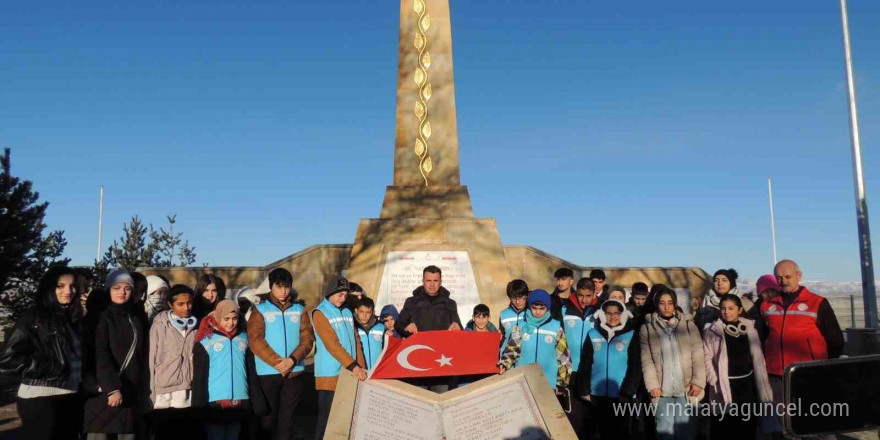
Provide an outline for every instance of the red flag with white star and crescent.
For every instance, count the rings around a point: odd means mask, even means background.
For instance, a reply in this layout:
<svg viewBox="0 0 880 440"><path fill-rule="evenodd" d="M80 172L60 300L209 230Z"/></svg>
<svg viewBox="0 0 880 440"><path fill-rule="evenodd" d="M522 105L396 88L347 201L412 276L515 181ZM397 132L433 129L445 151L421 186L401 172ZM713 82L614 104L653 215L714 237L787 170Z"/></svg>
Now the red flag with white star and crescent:
<svg viewBox="0 0 880 440"><path fill-rule="evenodd" d="M405 339L391 337L386 341L385 348L370 374L370 379L392 379L485 374L492 374L498 371L497 363L501 337L498 332L450 331L426 331L417 333Z"/></svg>

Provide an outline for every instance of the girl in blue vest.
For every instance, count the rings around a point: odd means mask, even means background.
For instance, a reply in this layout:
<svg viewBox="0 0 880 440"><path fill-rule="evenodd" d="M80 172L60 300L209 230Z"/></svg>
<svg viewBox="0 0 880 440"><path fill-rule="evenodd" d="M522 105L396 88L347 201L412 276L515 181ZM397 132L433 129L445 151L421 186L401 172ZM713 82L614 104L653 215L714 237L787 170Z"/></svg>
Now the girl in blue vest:
<svg viewBox="0 0 880 440"><path fill-rule="evenodd" d="M375 305L374 301L363 294L353 305L355 317L355 325L360 341L366 364L365 366L368 371L373 368L381 353L384 346L386 328L384 324L374 315ZM348 295L346 302L347 307L352 295Z"/></svg>
<svg viewBox="0 0 880 440"><path fill-rule="evenodd" d="M242 423L250 413L248 378L245 360L248 343L247 334L238 327L239 313L238 305L230 300L223 300L218 303L213 311L202 320L193 349L193 387L192 401L194 408L206 408L207 424L207 432L209 440L238 440Z"/></svg>
<svg viewBox="0 0 880 440"><path fill-rule="evenodd" d="M324 291L324 300L310 312L316 340L316 348L314 358L315 385L318 397L318 412L315 439L323 439L340 372L344 368L352 372L358 380L365 380L367 376L362 347L354 325L354 319L351 311L344 307L347 294L350 290L349 283L344 277L333 276L329 281Z"/></svg>
<svg viewBox="0 0 880 440"><path fill-rule="evenodd" d="M556 391L557 395L564 395L571 373L571 362L564 331L559 320L553 318L548 310L551 303L550 295L544 290L538 289L529 294L524 324L514 328L499 363L499 372L503 373L515 365L520 366L534 363L540 365L542 369L550 387ZM569 402L563 402L566 410L570 410Z"/></svg>
<svg viewBox="0 0 880 440"><path fill-rule="evenodd" d="M303 390L303 382L304 360L313 347L314 338L308 315L304 310L304 302L297 299L296 291L292 289L292 274L284 268L275 268L268 275L270 292L266 300L252 309L247 326L249 345L254 357L256 379L253 395L254 402L265 402L268 406L267 414L262 414L261 438L270 438L279 440L292 438L294 428L294 413Z"/></svg>
<svg viewBox="0 0 880 440"><path fill-rule="evenodd" d="M629 416L625 414L618 415L614 411L614 405L620 402L632 402L641 380L640 349L634 320L622 301L615 299L608 299L595 314L596 325L589 330L581 352L578 374L580 378L578 393L582 399L592 402L596 410L594 419L600 434L599 438L629 438Z"/></svg>

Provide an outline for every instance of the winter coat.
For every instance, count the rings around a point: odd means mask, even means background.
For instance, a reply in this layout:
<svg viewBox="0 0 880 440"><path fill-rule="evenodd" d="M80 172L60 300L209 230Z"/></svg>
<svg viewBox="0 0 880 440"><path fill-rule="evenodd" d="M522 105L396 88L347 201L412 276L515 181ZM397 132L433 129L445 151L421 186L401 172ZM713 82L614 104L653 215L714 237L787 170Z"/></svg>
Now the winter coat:
<svg viewBox="0 0 880 440"><path fill-rule="evenodd" d="M691 315L676 310L674 319L679 320L673 331L677 338L684 384L690 383L704 389L706 382L706 368L701 335ZM659 317L657 313L652 313L645 316L645 321L639 332L639 338L641 353L641 362L644 379L647 390L662 389L663 379L663 363L660 332L664 332L667 323ZM702 392L698 398L702 398Z"/></svg>
<svg viewBox="0 0 880 440"><path fill-rule="evenodd" d="M419 331L447 330L453 322L463 327L458 315L456 302L450 298L450 292L441 286L436 296L426 294L423 285L414 290L413 295L406 300L398 318L395 323L395 329L402 337L408 337L410 334L404 330L410 323L415 323Z"/></svg>
<svg viewBox="0 0 880 440"><path fill-rule="evenodd" d="M169 312L163 311L154 317L149 336L149 354L148 362L150 378L150 398L155 403L156 396L181 390L191 389L193 377L192 364L192 349L197 328L188 328L183 335L170 321Z"/></svg>
<svg viewBox="0 0 880 440"><path fill-rule="evenodd" d="M720 319L705 329L703 343L704 355L706 367L707 389L711 401L726 404L733 403L728 375L728 350L725 340L724 323ZM750 355L758 395L762 403L772 402L772 394L760 338L753 322L748 319L740 319L747 327L746 337L748 338Z"/></svg>
<svg viewBox="0 0 880 440"><path fill-rule="evenodd" d="M43 386L66 389L71 388L71 351L74 346L74 338L78 339L79 335L75 329L76 324L70 322L66 314L45 310L32 309L21 317L16 323L13 333L7 342L0 358L0 374L21 376L21 383L26 385Z"/></svg>
<svg viewBox="0 0 880 440"><path fill-rule="evenodd" d="M146 361L146 335L144 324L136 314L131 313L129 305L110 304L98 320L95 332L95 374L99 388L100 394L88 400L85 405L84 424L85 432L98 433L133 433L136 421L140 418L140 412L146 405L145 398L147 394L145 377ZM109 407L108 396L115 391L122 392L123 404L118 407ZM133 354L125 369L119 372L133 344Z"/></svg>
<svg viewBox="0 0 880 440"><path fill-rule="evenodd" d="M597 319L595 326L590 329L581 349L578 373L578 396L586 396L595 395L613 398L634 396L642 379L639 338L635 320L624 313L622 317L623 328L617 331L609 341L608 330L602 326L602 322ZM599 353L605 359L595 359L597 346L606 353ZM596 366L603 366L605 371L594 376ZM612 391L611 395L601 388L607 388ZM602 340L592 340L597 334L600 338ZM597 314L605 313L600 309ZM619 389L619 393L612 392Z"/></svg>

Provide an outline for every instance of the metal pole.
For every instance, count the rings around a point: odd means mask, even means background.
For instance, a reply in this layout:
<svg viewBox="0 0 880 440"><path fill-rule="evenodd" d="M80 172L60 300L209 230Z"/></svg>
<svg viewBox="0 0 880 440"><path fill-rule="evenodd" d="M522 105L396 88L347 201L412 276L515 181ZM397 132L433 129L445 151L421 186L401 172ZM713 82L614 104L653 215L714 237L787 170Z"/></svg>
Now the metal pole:
<svg viewBox="0 0 880 440"><path fill-rule="evenodd" d="M99 262L101 260L102 240L102 231L103 209L104 187L102 184L99 191L99 212L98 231L98 235L96 257L96 262Z"/></svg>
<svg viewBox="0 0 880 440"><path fill-rule="evenodd" d="M772 177L768 177L768 189L770 209L771 229L772 242L773 252L773 257L774 265L778 263L777 252L776 235L775 226L775 219L773 199L772 186Z"/></svg>
<svg viewBox="0 0 880 440"><path fill-rule="evenodd" d="M851 328L855 328L857 324L856 325L855 304L855 300L854 295L849 295L850 302L851 316Z"/></svg>
<svg viewBox="0 0 880 440"><path fill-rule="evenodd" d="M854 82L846 0L840 0L848 91L851 141L855 190L860 251L861 272L863 289L863 298L865 306L865 328L878 329L878 315L871 247L867 205L864 181L858 122L855 87Z"/></svg>

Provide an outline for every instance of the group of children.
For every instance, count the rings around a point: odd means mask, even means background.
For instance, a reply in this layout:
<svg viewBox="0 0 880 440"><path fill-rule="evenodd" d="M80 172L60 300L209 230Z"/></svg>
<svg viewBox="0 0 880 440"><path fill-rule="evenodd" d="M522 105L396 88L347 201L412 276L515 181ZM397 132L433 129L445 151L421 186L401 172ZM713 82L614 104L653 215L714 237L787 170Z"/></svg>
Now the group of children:
<svg viewBox="0 0 880 440"><path fill-rule="evenodd" d="M605 286L605 273L597 269L575 284L571 269L562 268L555 273L556 287L552 294L542 290L530 290L524 280L514 280L506 286L510 304L499 315L499 328L503 335L498 365L500 374L516 366L538 364L557 395L579 439L628 438L693 439L698 437L698 418L680 409L714 401L722 410L711 415L700 428L701 437L741 439L758 436L758 417L744 418L729 414L731 404L756 404L773 402L762 347L762 338L754 320L745 318L752 302L735 289L736 271L720 270L715 275L711 294L718 298L710 311L700 308L701 316L712 315L702 326L680 307L675 290L661 284L649 288L643 283L634 283L629 294L620 286ZM616 404L655 404L656 412L653 416L631 413ZM758 293L766 299L778 293L778 286L765 283ZM770 430L779 429L769 422Z"/></svg>
<svg viewBox="0 0 880 440"><path fill-rule="evenodd" d="M228 297L223 279L209 274L200 276L194 289L182 284L170 285L164 278L117 270L109 273L103 289L88 293L88 287L72 269L52 267L37 287L37 307L19 321L0 358L0 372L22 376L17 401L25 432L37 438L78 438L80 432L96 440L115 434L119 439L179 437L220 439L257 438L291 439L294 435L294 413L309 384L303 376L308 355L313 352L314 385L318 409L315 438L323 438L339 374L344 367L362 381L378 360L387 337L400 337L397 309L388 304L375 316L375 304L358 285L338 276L330 278L319 305L309 311L292 286L292 273L280 267L268 273L269 293L261 303L251 294ZM702 326L679 306L676 292L665 286L634 283L629 294L619 286L605 286L605 275L600 269L574 283L571 269L557 270L555 291L531 290L523 279L507 283L508 307L501 311L496 328L486 305L477 305L465 331L501 332L498 366L500 374L521 365L538 364L560 400L579 439L627 438L633 435L654 438L696 438L696 419L664 410L665 403L694 404L702 400L708 383L711 398L724 404L769 402L772 398L756 322L747 318L742 296L735 288L736 271L722 270L714 276L712 311L701 310ZM713 438L751 438L756 434L756 420L712 419ZM634 418L613 409L617 403L652 402L660 404L654 418ZM774 284L757 293L771 296L778 287Z"/></svg>

